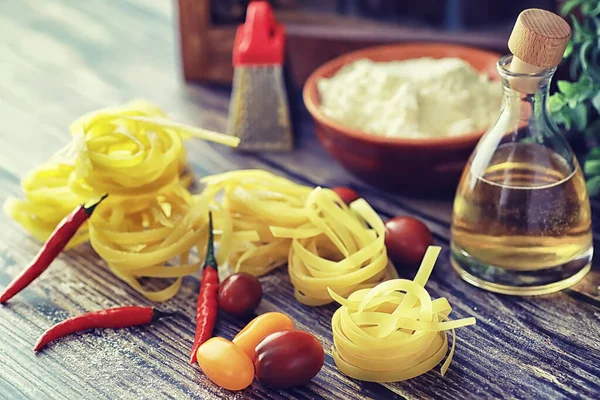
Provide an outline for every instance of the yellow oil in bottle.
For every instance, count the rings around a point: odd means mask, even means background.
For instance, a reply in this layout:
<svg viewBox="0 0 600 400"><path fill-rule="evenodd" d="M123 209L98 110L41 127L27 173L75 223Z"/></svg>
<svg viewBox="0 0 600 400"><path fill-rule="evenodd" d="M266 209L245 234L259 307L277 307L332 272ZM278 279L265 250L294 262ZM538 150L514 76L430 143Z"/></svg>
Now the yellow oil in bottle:
<svg viewBox="0 0 600 400"><path fill-rule="evenodd" d="M509 143L498 147L482 172L476 173L470 165L465 171L459 185L454 205L452 234L453 262L456 268L478 275L483 279L478 285L485 286L486 279L492 285L501 285L504 275L514 288L520 285L514 283L521 280L523 287L560 280L560 275L573 276L573 270L589 267L592 251L591 213L583 175L576 161L570 165L562 156L539 144Z"/></svg>

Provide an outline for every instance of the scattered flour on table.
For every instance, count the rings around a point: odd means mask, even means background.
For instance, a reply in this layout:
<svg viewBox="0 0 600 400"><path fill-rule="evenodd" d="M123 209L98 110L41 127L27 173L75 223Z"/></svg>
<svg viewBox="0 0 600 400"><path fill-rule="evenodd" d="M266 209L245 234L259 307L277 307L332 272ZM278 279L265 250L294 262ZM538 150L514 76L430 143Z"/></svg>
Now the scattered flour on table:
<svg viewBox="0 0 600 400"><path fill-rule="evenodd" d="M502 94L500 81L490 81L487 75L478 73L468 62L458 58L420 58L402 61L376 62L366 59L361 59L342 67L332 78L322 78L317 83L321 101L321 110L325 115L346 125L378 136L417 138L455 136L487 129L495 122L500 110Z"/></svg>
<svg viewBox="0 0 600 400"><path fill-rule="evenodd" d="M536 366L531 365L527 366L529 367L535 376L542 378L546 380L555 384L559 385L561 384L557 377L549 372L546 371L541 368L540 368Z"/></svg>
<svg viewBox="0 0 600 400"><path fill-rule="evenodd" d="M156 354L156 348L144 344L143 329L126 328L117 330L97 330L93 332L72 335L61 340L60 346L53 350L59 353L54 356L60 359L62 364L75 373L78 379L82 379L85 383L76 385L80 387L91 386L115 399L135 398L139 399L162 398L175 398L181 394L181 389L175 385L165 384L164 377L157 376L157 366L154 360L161 360L160 354ZM172 371L164 371L168 374Z"/></svg>

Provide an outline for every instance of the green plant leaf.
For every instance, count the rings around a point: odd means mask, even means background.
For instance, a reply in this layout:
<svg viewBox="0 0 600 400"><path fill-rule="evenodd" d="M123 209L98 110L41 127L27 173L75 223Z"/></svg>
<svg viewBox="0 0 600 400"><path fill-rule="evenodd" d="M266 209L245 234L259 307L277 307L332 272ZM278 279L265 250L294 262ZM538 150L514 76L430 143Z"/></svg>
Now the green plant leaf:
<svg viewBox="0 0 600 400"><path fill-rule="evenodd" d="M573 97L576 93L577 88L576 88L575 84L572 83L567 81L562 80L557 82L558 89L567 97Z"/></svg>
<svg viewBox="0 0 600 400"><path fill-rule="evenodd" d="M581 6L580 8L581 12L583 15L587 15L591 9L592 8L592 4L589 2L584 2Z"/></svg>
<svg viewBox="0 0 600 400"><path fill-rule="evenodd" d="M579 21L580 23L580 27L581 39L582 41L595 39L595 35L592 28L591 23L592 18L586 17L588 18L584 17Z"/></svg>
<svg viewBox="0 0 600 400"><path fill-rule="evenodd" d="M594 82L590 76L585 74L580 77L579 81L573 84L574 90L573 100L575 100L575 103L570 103L570 107L574 108L575 104L582 102L589 98L594 92Z"/></svg>
<svg viewBox="0 0 600 400"><path fill-rule="evenodd" d="M592 48L591 52L590 60L592 60L592 63L588 65L586 72L594 82L598 82L600 85L600 64L596 60L600 59L600 47L596 48ZM600 90L599 86L596 90Z"/></svg>
<svg viewBox="0 0 600 400"><path fill-rule="evenodd" d="M600 3L597 3L593 1L588 1L583 4L582 3L581 10L582 14L586 17L594 17L600 14ZM596 5L595 7L593 6Z"/></svg>
<svg viewBox="0 0 600 400"><path fill-rule="evenodd" d="M584 0L567 0L562 6L560 10L561 15L565 16L570 13L573 9L580 5Z"/></svg>
<svg viewBox="0 0 600 400"><path fill-rule="evenodd" d="M571 114L571 110L567 107L563 107L557 114L555 118L558 123L562 123L567 131L570 129L572 124Z"/></svg>
<svg viewBox="0 0 600 400"><path fill-rule="evenodd" d="M569 16L572 22L572 40L576 43L580 42L582 38L582 28L579 22L573 14L569 15Z"/></svg>
<svg viewBox="0 0 600 400"><path fill-rule="evenodd" d="M572 121L577 129L580 131L584 130L587 124L587 116L588 112L587 107L584 103L579 103L572 109L571 118L572 116Z"/></svg>
<svg viewBox="0 0 600 400"><path fill-rule="evenodd" d="M599 115L600 113L600 91L597 91L596 95L593 97L591 101L593 106Z"/></svg>
<svg viewBox="0 0 600 400"><path fill-rule="evenodd" d="M577 83L577 90L587 89L592 90L592 86L594 85L594 81L593 80L590 76L586 74L582 74L579 79Z"/></svg>
<svg viewBox="0 0 600 400"><path fill-rule="evenodd" d="M571 60L569 70L569 72L571 79L576 79L577 77L577 72L579 68L580 64L578 56L575 56L571 58Z"/></svg>
<svg viewBox="0 0 600 400"><path fill-rule="evenodd" d="M574 46L572 41L569 41L565 49L563 56L563 58L567 58L572 54Z"/></svg>
<svg viewBox="0 0 600 400"><path fill-rule="evenodd" d="M584 171L585 175L590 176L600 176L600 160L596 159L586 159L586 160L584 164Z"/></svg>
<svg viewBox="0 0 600 400"><path fill-rule="evenodd" d="M587 181L586 184L589 196L595 196L599 194L600 192L600 176L595 176Z"/></svg>
<svg viewBox="0 0 600 400"><path fill-rule="evenodd" d="M552 114L557 113L561 110L565 103L565 99L563 94L561 93L555 93L550 97L549 102L549 107Z"/></svg>
<svg viewBox="0 0 600 400"><path fill-rule="evenodd" d="M567 104L570 109L574 109L577 105L579 102L577 97L573 97L567 100Z"/></svg>
<svg viewBox="0 0 600 400"><path fill-rule="evenodd" d="M599 159L600 161L600 147L596 147L592 149L591 149L586 158L586 160Z"/></svg>
<svg viewBox="0 0 600 400"><path fill-rule="evenodd" d="M584 134L595 146L589 153L584 164L584 171L587 178L588 191L591 196L600 196L600 16L600 0L565 0L560 9L562 15L570 17L572 28L572 36L563 56L569 60L569 74L572 82L557 82L559 93L555 93L549 100L549 107L555 120L564 125L566 129L575 128Z"/></svg>
<svg viewBox="0 0 600 400"><path fill-rule="evenodd" d="M592 42L591 41L587 41L582 44L582 45L579 50L579 54L580 60L583 70L587 70L588 68L588 59L586 53L590 48L592 44Z"/></svg>
<svg viewBox="0 0 600 400"><path fill-rule="evenodd" d="M600 36L600 19L596 18L592 19L593 22L596 26L596 35ZM599 3L597 8L600 9L600 3ZM600 37L599 38L600 40Z"/></svg>

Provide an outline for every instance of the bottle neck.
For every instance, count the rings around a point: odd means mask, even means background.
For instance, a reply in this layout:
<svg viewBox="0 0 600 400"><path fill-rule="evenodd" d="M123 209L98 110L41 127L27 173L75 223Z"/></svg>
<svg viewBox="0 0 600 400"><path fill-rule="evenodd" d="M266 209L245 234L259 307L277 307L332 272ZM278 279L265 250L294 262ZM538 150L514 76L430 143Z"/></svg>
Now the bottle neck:
<svg viewBox="0 0 600 400"><path fill-rule="evenodd" d="M510 54L500 59L497 65L497 70L501 77L503 85L503 95L502 110L500 118L515 128L531 125L543 128L539 124L555 126L550 116L549 107L549 87L556 68L550 68L542 70L516 59Z"/></svg>
<svg viewBox="0 0 600 400"><path fill-rule="evenodd" d="M538 119L540 118L549 119L549 89L553 71L546 76L539 78L531 78L509 77L505 76L502 78L503 86L503 91L502 112L510 112L512 120L517 119L524 123L529 123L532 119Z"/></svg>
<svg viewBox="0 0 600 400"><path fill-rule="evenodd" d="M497 63L497 69L503 82L503 98L501 111L498 119L488 130L479 143L473 155L471 162L471 169L477 176L484 176L485 169L490 165L497 149L502 146L507 149L511 148L515 151L519 145L533 146L537 145L546 147L562 157L574 168L575 164L574 159L568 143L552 119L549 108L549 87L555 68L533 73L516 73L510 69L510 62L513 56L505 56Z"/></svg>

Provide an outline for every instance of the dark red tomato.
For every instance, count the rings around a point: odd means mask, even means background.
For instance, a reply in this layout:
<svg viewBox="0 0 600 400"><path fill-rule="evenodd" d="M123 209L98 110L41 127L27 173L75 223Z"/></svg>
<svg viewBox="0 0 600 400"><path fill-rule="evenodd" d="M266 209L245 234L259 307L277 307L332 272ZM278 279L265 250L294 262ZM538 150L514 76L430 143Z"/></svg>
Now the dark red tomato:
<svg viewBox="0 0 600 400"><path fill-rule="evenodd" d="M261 284L257 278L247 273L237 273L230 276L221 283L218 294L218 301L220 309L232 315L241 316L247 315L256 309L260 303L263 293Z"/></svg>
<svg viewBox="0 0 600 400"><path fill-rule="evenodd" d="M346 187L336 187L332 189L332 190L337 193L344 202L349 205L351 203L356 200L360 198L360 196L358 193L351 189Z"/></svg>
<svg viewBox="0 0 600 400"><path fill-rule="evenodd" d="M324 351L320 342L311 334L303 331L287 330L274 333L264 338L256 347L254 362L256 378L262 383L276 389L283 389L305 385L321 370L324 362Z"/></svg>
<svg viewBox="0 0 600 400"><path fill-rule="evenodd" d="M428 227L421 221L412 217L405 216L401 216L390 219L386 224L386 233L385 242L389 256L393 262L400 265L413 266L419 266L427 249L433 242L432 234Z"/></svg>

